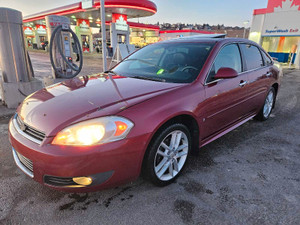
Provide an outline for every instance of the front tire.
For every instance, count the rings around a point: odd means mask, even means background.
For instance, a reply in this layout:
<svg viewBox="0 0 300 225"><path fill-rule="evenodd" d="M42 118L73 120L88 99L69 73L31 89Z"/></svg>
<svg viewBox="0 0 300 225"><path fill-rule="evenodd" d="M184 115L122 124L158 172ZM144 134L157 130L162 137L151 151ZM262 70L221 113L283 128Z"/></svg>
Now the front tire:
<svg viewBox="0 0 300 225"><path fill-rule="evenodd" d="M268 119L269 118L275 103L276 93L274 88L272 86L268 93L265 100L264 104L262 108L255 118L256 119L260 121L264 121Z"/></svg>
<svg viewBox="0 0 300 225"><path fill-rule="evenodd" d="M149 146L147 154L145 158L145 162L144 173L147 179L157 186L165 186L171 183L180 175L184 168L186 164L189 155L191 151L191 146L192 142L190 133L188 129L185 125L181 124L174 124L165 128L158 133L152 142Z"/></svg>

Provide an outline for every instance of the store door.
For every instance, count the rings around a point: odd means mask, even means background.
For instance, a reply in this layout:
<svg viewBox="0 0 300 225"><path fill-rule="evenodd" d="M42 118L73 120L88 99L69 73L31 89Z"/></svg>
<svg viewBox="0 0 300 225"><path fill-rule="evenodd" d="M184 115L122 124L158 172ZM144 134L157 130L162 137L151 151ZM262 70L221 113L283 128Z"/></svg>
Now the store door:
<svg viewBox="0 0 300 225"><path fill-rule="evenodd" d="M40 46L41 49L45 50L46 46L46 37L44 36L39 36L39 40Z"/></svg>
<svg viewBox="0 0 300 225"><path fill-rule="evenodd" d="M27 44L28 48L32 48L33 46L33 44L32 37L27 37L26 40L27 40Z"/></svg>
<svg viewBox="0 0 300 225"><path fill-rule="evenodd" d="M82 47L83 52L87 53L90 52L89 41L89 36L87 35L81 35Z"/></svg>

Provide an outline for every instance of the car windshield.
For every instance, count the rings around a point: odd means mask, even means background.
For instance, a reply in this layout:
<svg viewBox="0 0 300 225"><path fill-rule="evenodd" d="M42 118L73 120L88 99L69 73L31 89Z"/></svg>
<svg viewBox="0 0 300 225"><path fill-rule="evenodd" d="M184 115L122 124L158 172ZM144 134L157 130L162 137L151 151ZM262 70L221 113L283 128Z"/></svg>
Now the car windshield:
<svg viewBox="0 0 300 225"><path fill-rule="evenodd" d="M116 66L112 71L117 74L122 76L163 82L178 83L191 83L197 78L213 46L213 43L160 43L147 46L136 52Z"/></svg>

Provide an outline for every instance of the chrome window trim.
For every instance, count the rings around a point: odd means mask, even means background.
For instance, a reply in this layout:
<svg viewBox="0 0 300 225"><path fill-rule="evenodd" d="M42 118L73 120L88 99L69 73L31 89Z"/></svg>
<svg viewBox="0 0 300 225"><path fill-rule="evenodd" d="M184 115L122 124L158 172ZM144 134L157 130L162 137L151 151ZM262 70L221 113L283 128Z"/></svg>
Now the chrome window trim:
<svg viewBox="0 0 300 225"><path fill-rule="evenodd" d="M262 60L262 61L264 65L250 70L244 71L242 73L254 71L260 69L267 67L267 65L265 65L265 61L263 56L262 55L261 51L262 51L260 47L252 44L242 42L239 44L246 44L251 45L257 48L261 56Z"/></svg>
<svg viewBox="0 0 300 225"><path fill-rule="evenodd" d="M218 80L214 80L210 82L204 84L206 85L204 86L208 85L219 82L220 81L224 79L216 79Z"/></svg>
<svg viewBox="0 0 300 225"><path fill-rule="evenodd" d="M238 73L238 76L242 75L246 73L255 71L259 69L263 69L267 67L270 67L268 66L262 66L264 67L260 67L253 69L241 72L242 73ZM218 79L207 83L205 83L205 86L218 82L222 80L225 80L223 79Z"/></svg>
<svg viewBox="0 0 300 225"><path fill-rule="evenodd" d="M18 157L15 149L13 148L12 147L13 157L15 162L18 167L27 175L32 178L34 178L34 176L33 172L32 172L23 165Z"/></svg>
<svg viewBox="0 0 300 225"><path fill-rule="evenodd" d="M257 67L257 68L245 71L244 70L241 74L240 72L239 75L242 74L255 71L259 69L262 69L270 66L263 66L261 67Z"/></svg>
<svg viewBox="0 0 300 225"><path fill-rule="evenodd" d="M15 115L12 122L13 122L13 124L18 133L25 137L27 139L37 144L41 145L42 141L36 139L30 136L24 132L20 129L18 124L17 123L17 114L15 114Z"/></svg>
<svg viewBox="0 0 300 225"><path fill-rule="evenodd" d="M207 83L207 81L209 74L211 71L213 65L214 65L216 58L219 54L222 49L228 45L233 44L249 44L249 43L243 42L230 42L232 43L227 43L224 45L222 47L219 51L217 55L216 55L212 64L210 67L209 71L206 76L204 84L204 86L206 86L210 84L218 82L224 79L218 79ZM238 76L243 74L245 73L252 72L256 70L265 68L271 66L269 65L263 65L265 66L254 68L256 69L246 70L239 73L238 72ZM255 46L256 47L261 51L261 49L257 46L250 43L250 46L251 45ZM241 61L242 59L242 54L241 56ZM242 64L243 66L243 62L242 60ZM245 69L244 67L243 69Z"/></svg>

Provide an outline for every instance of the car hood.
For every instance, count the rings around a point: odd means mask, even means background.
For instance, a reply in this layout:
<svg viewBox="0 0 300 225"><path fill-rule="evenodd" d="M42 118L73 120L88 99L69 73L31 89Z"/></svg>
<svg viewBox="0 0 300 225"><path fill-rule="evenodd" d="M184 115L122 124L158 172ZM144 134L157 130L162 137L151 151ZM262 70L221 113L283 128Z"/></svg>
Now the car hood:
<svg viewBox="0 0 300 225"><path fill-rule="evenodd" d="M182 86L183 84L168 83L151 81L124 77L120 76L111 76L111 80L108 75L101 74L74 78L45 88L38 91L27 97L19 107L17 111L20 118L28 125L43 132L48 136L53 135L53 131L60 127L65 126L87 115L97 111L103 111L102 116L115 114L126 108L169 90Z"/></svg>

